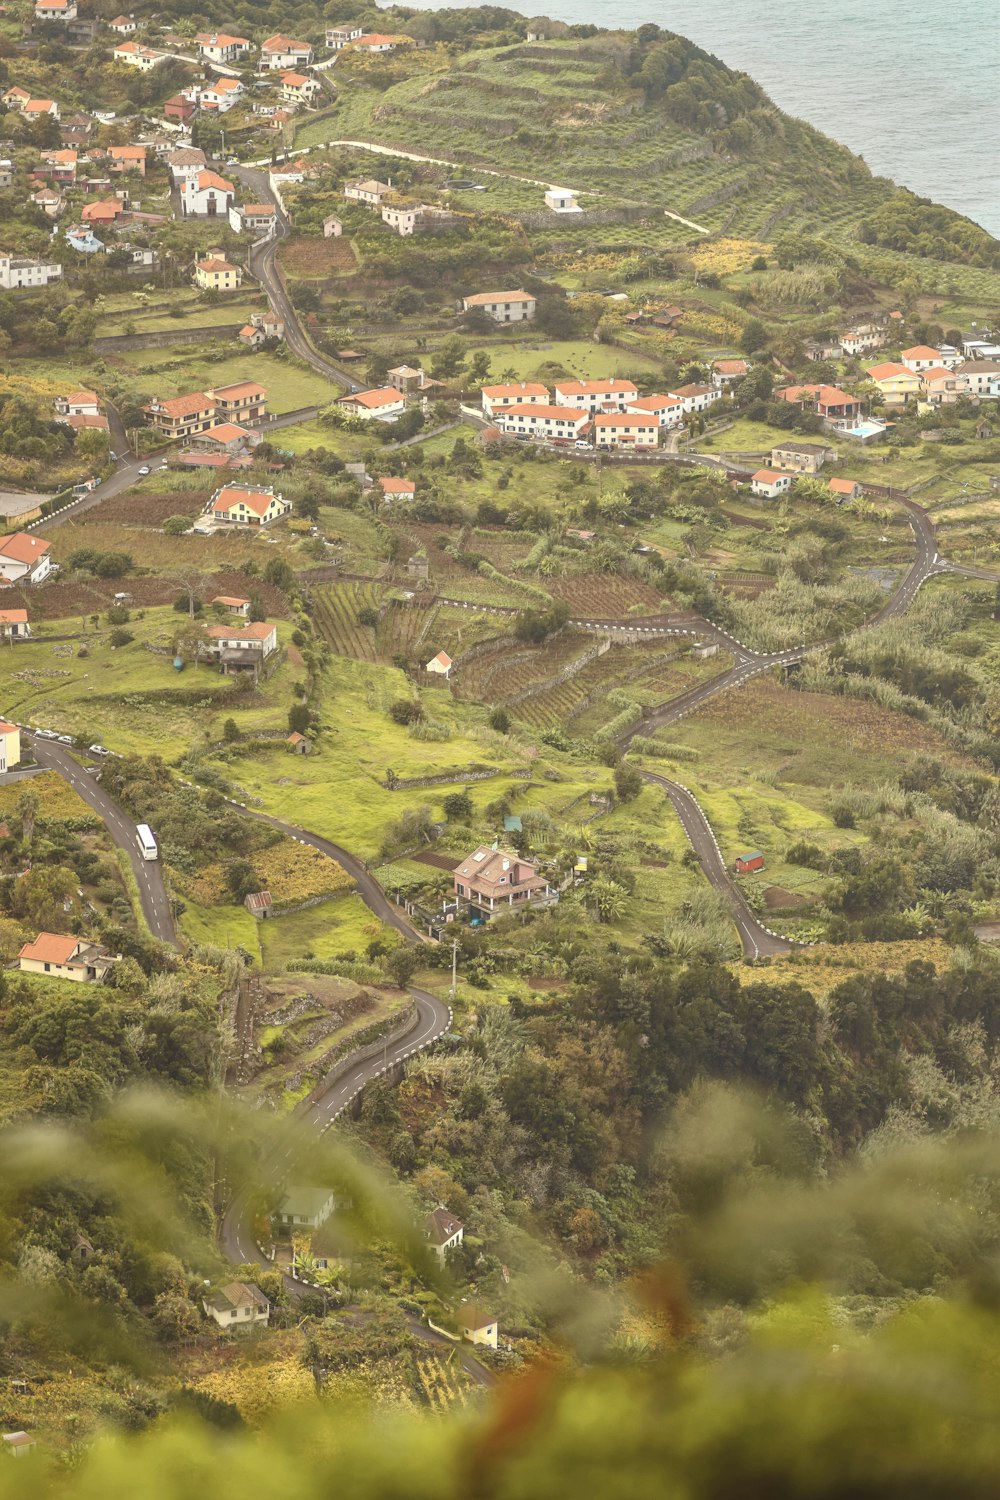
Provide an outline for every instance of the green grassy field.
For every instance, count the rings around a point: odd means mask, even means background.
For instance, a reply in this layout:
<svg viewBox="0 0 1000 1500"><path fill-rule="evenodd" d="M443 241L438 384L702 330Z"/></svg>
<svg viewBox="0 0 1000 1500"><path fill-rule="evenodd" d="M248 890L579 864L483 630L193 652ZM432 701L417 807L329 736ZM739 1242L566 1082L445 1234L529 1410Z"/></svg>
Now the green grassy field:
<svg viewBox="0 0 1000 1500"><path fill-rule="evenodd" d="M0 693L7 713L27 723L97 740L120 753L160 754L169 760L178 759L191 747L220 738L222 722L230 716L256 730L284 728L296 668L287 660L262 682L256 693L216 701L231 685L214 667L189 665L182 673L174 670L171 655L145 648L168 646L181 617L169 608L145 610L145 619L133 618L127 627L136 637L130 645L113 649L106 626L81 638L88 652L84 660L76 656L78 642L54 642L42 638L0 656ZM279 640L288 629L281 626ZM79 632L79 620L71 626Z"/></svg>
<svg viewBox="0 0 1000 1500"><path fill-rule="evenodd" d="M196 390L238 383L250 379L259 381L267 390L269 410L279 414L312 405L326 405L340 393L339 388L293 358L263 351L252 353L230 349L226 343L216 345L137 350L115 355L107 364L120 373L135 391L164 398Z"/></svg>

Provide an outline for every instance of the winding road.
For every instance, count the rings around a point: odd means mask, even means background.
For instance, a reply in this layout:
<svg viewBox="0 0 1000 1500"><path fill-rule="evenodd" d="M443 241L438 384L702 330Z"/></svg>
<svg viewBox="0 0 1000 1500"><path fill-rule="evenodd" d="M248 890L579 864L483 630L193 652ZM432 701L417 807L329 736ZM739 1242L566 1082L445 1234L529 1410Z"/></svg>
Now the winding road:
<svg viewBox="0 0 1000 1500"><path fill-rule="evenodd" d="M139 853L136 841L136 826L67 748L56 742L32 735L32 745L37 763L60 774L102 819L115 845L127 854L137 881L143 912L153 937L176 947L176 935L161 864L143 859Z"/></svg>

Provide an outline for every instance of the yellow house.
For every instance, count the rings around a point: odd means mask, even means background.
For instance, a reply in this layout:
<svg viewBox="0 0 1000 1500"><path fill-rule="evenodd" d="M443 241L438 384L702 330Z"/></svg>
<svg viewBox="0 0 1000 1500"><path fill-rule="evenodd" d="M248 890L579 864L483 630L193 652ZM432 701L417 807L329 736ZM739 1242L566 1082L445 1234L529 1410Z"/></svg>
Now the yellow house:
<svg viewBox="0 0 1000 1500"><path fill-rule="evenodd" d="M195 262L195 285L206 290L226 291L238 289L242 281L242 272L240 267L223 259L217 253L210 255L207 259Z"/></svg>
<svg viewBox="0 0 1000 1500"><path fill-rule="evenodd" d="M919 374L898 363L888 362L873 367L867 371L867 378L877 385L887 406L896 406L905 405L911 397L917 397L921 391L921 380Z"/></svg>
<svg viewBox="0 0 1000 1500"><path fill-rule="evenodd" d="M463 1339L475 1345L484 1345L496 1350L498 1343L498 1324L496 1318L485 1312L475 1304L462 1304L458 1314L458 1323Z"/></svg>
<svg viewBox="0 0 1000 1500"><path fill-rule="evenodd" d="M19 728L13 724L5 722L0 722L0 772L5 772L20 762L21 757ZM5 612L10 614L21 613L15 611Z"/></svg>
<svg viewBox="0 0 1000 1500"><path fill-rule="evenodd" d="M101 980L120 956L113 955L106 949L84 938L43 932L34 941L23 945L19 952L19 967L22 972L36 973L81 982Z"/></svg>

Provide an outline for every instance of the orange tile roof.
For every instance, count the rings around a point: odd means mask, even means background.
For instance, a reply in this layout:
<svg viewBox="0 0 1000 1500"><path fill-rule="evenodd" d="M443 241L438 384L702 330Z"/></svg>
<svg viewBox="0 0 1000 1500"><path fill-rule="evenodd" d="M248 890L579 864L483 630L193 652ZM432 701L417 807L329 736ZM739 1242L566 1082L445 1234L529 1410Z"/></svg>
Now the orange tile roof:
<svg viewBox="0 0 1000 1500"><path fill-rule="evenodd" d="M199 44L220 46L224 47L232 45L250 46L249 39L224 33L199 33L194 37L195 42Z"/></svg>
<svg viewBox="0 0 1000 1500"><path fill-rule="evenodd" d="M5 623L27 623L28 618L27 609L18 609L0 610L0 622ZM12 727L8 724L0 724L0 731L6 732L10 732Z"/></svg>
<svg viewBox="0 0 1000 1500"><path fill-rule="evenodd" d="M535 300L533 296L522 289L512 291L505 291L481 293L463 299L468 306L476 306L490 304L509 303Z"/></svg>
<svg viewBox="0 0 1000 1500"><path fill-rule="evenodd" d="M211 170L207 170L199 173L193 184L190 180L181 182L181 192L190 191L193 185L199 189L214 188L230 193L235 193L234 185Z"/></svg>
<svg viewBox="0 0 1000 1500"><path fill-rule="evenodd" d="M305 75L295 72L284 72L279 75L281 84L287 86L294 87L298 87L309 82L309 78Z"/></svg>
<svg viewBox="0 0 1000 1500"><path fill-rule="evenodd" d="M261 622L256 623L221 625L209 627L206 634L215 639L245 639L263 641L267 640L276 627L272 624Z"/></svg>
<svg viewBox="0 0 1000 1500"><path fill-rule="evenodd" d="M312 51L310 44L292 39L286 35L279 33L266 39L261 45L261 51L285 52L290 51Z"/></svg>
<svg viewBox="0 0 1000 1500"><path fill-rule="evenodd" d="M204 392L195 392L186 395L155 402L144 410L150 411L153 406L160 411L173 418L180 418L213 410L213 401Z"/></svg>
<svg viewBox="0 0 1000 1500"><path fill-rule="evenodd" d="M400 478L387 477L378 479L384 494L414 494L416 486L414 481Z"/></svg>
<svg viewBox="0 0 1000 1500"><path fill-rule="evenodd" d="M77 950L80 941L77 937L41 932L35 940L22 946L19 952L19 957L45 963L66 964L71 960Z"/></svg>
<svg viewBox="0 0 1000 1500"><path fill-rule="evenodd" d="M391 387L385 387L356 393L341 399L362 405L368 408L375 409L400 402L402 398L397 390Z"/></svg>
<svg viewBox="0 0 1000 1500"><path fill-rule="evenodd" d="M120 145L107 147L107 154L114 159L145 159L146 152L144 147L128 145Z"/></svg>
<svg viewBox="0 0 1000 1500"><path fill-rule="evenodd" d="M210 257L205 260L196 262L197 270L213 273L235 272L237 267L225 260L215 257Z"/></svg>
<svg viewBox="0 0 1000 1500"><path fill-rule="evenodd" d="M50 543L42 538L23 532L18 532L0 539L0 556L19 562L32 565L49 550Z"/></svg>
<svg viewBox="0 0 1000 1500"><path fill-rule="evenodd" d="M852 494L858 482L853 480L837 478L832 478L828 484L828 489L835 492Z"/></svg>
<svg viewBox="0 0 1000 1500"><path fill-rule="evenodd" d="M940 351L925 345L911 347L902 351L901 358L905 360L907 358L924 360L927 359L940 360Z"/></svg>
<svg viewBox="0 0 1000 1500"><path fill-rule="evenodd" d="M629 403L631 409L639 407L642 411L655 412L666 408L680 406L684 404L680 398L667 395L651 395L643 397L637 397Z"/></svg>
<svg viewBox="0 0 1000 1500"><path fill-rule="evenodd" d="M526 416L537 418L579 423L587 420L590 414L578 408L540 403L517 404L501 409L495 414L498 421L509 417Z"/></svg>
<svg viewBox="0 0 1000 1500"><path fill-rule="evenodd" d="M921 372L921 378L924 382L933 381L937 381L955 376L957 372L943 366L939 366L926 369Z"/></svg>
<svg viewBox="0 0 1000 1500"><path fill-rule="evenodd" d="M556 393L564 395L601 395L605 393L615 394L636 393L637 387L631 382L614 378L604 380L581 380L556 383L555 388Z"/></svg>
<svg viewBox="0 0 1000 1500"><path fill-rule="evenodd" d="M275 499L274 491L266 490L256 490L234 486L225 486L212 498L212 508L216 511L225 511L233 509L241 504L258 515L264 515Z"/></svg>
<svg viewBox="0 0 1000 1500"><path fill-rule="evenodd" d="M240 607L249 606L250 600L235 596L215 596L211 601L212 604L221 604L232 607Z"/></svg>
<svg viewBox="0 0 1000 1500"><path fill-rule="evenodd" d="M778 480L791 478L790 475L768 469L762 469L755 472L752 477L753 481L768 483L772 483Z"/></svg>
<svg viewBox="0 0 1000 1500"><path fill-rule="evenodd" d="M867 377L877 383L893 377L902 375L909 376L915 374L903 365L897 362L890 361L868 368Z"/></svg>
<svg viewBox="0 0 1000 1500"><path fill-rule="evenodd" d="M481 394L489 399L500 399L518 394L548 397L550 393L546 386L537 382L520 382L481 387ZM418 374L418 371L410 371L407 373Z"/></svg>
<svg viewBox="0 0 1000 1500"><path fill-rule="evenodd" d="M276 211L274 205L270 204L248 204L243 207L243 215L264 216L274 215Z"/></svg>

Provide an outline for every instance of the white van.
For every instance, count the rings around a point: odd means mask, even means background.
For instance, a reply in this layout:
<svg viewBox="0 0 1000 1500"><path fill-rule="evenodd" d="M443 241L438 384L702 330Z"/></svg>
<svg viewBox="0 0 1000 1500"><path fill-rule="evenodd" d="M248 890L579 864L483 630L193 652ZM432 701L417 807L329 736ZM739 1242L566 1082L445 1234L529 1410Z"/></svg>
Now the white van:
<svg viewBox="0 0 1000 1500"><path fill-rule="evenodd" d="M147 860L156 860L158 856L158 848L154 837L148 825L141 824L136 827L136 839L139 850L143 858Z"/></svg>

